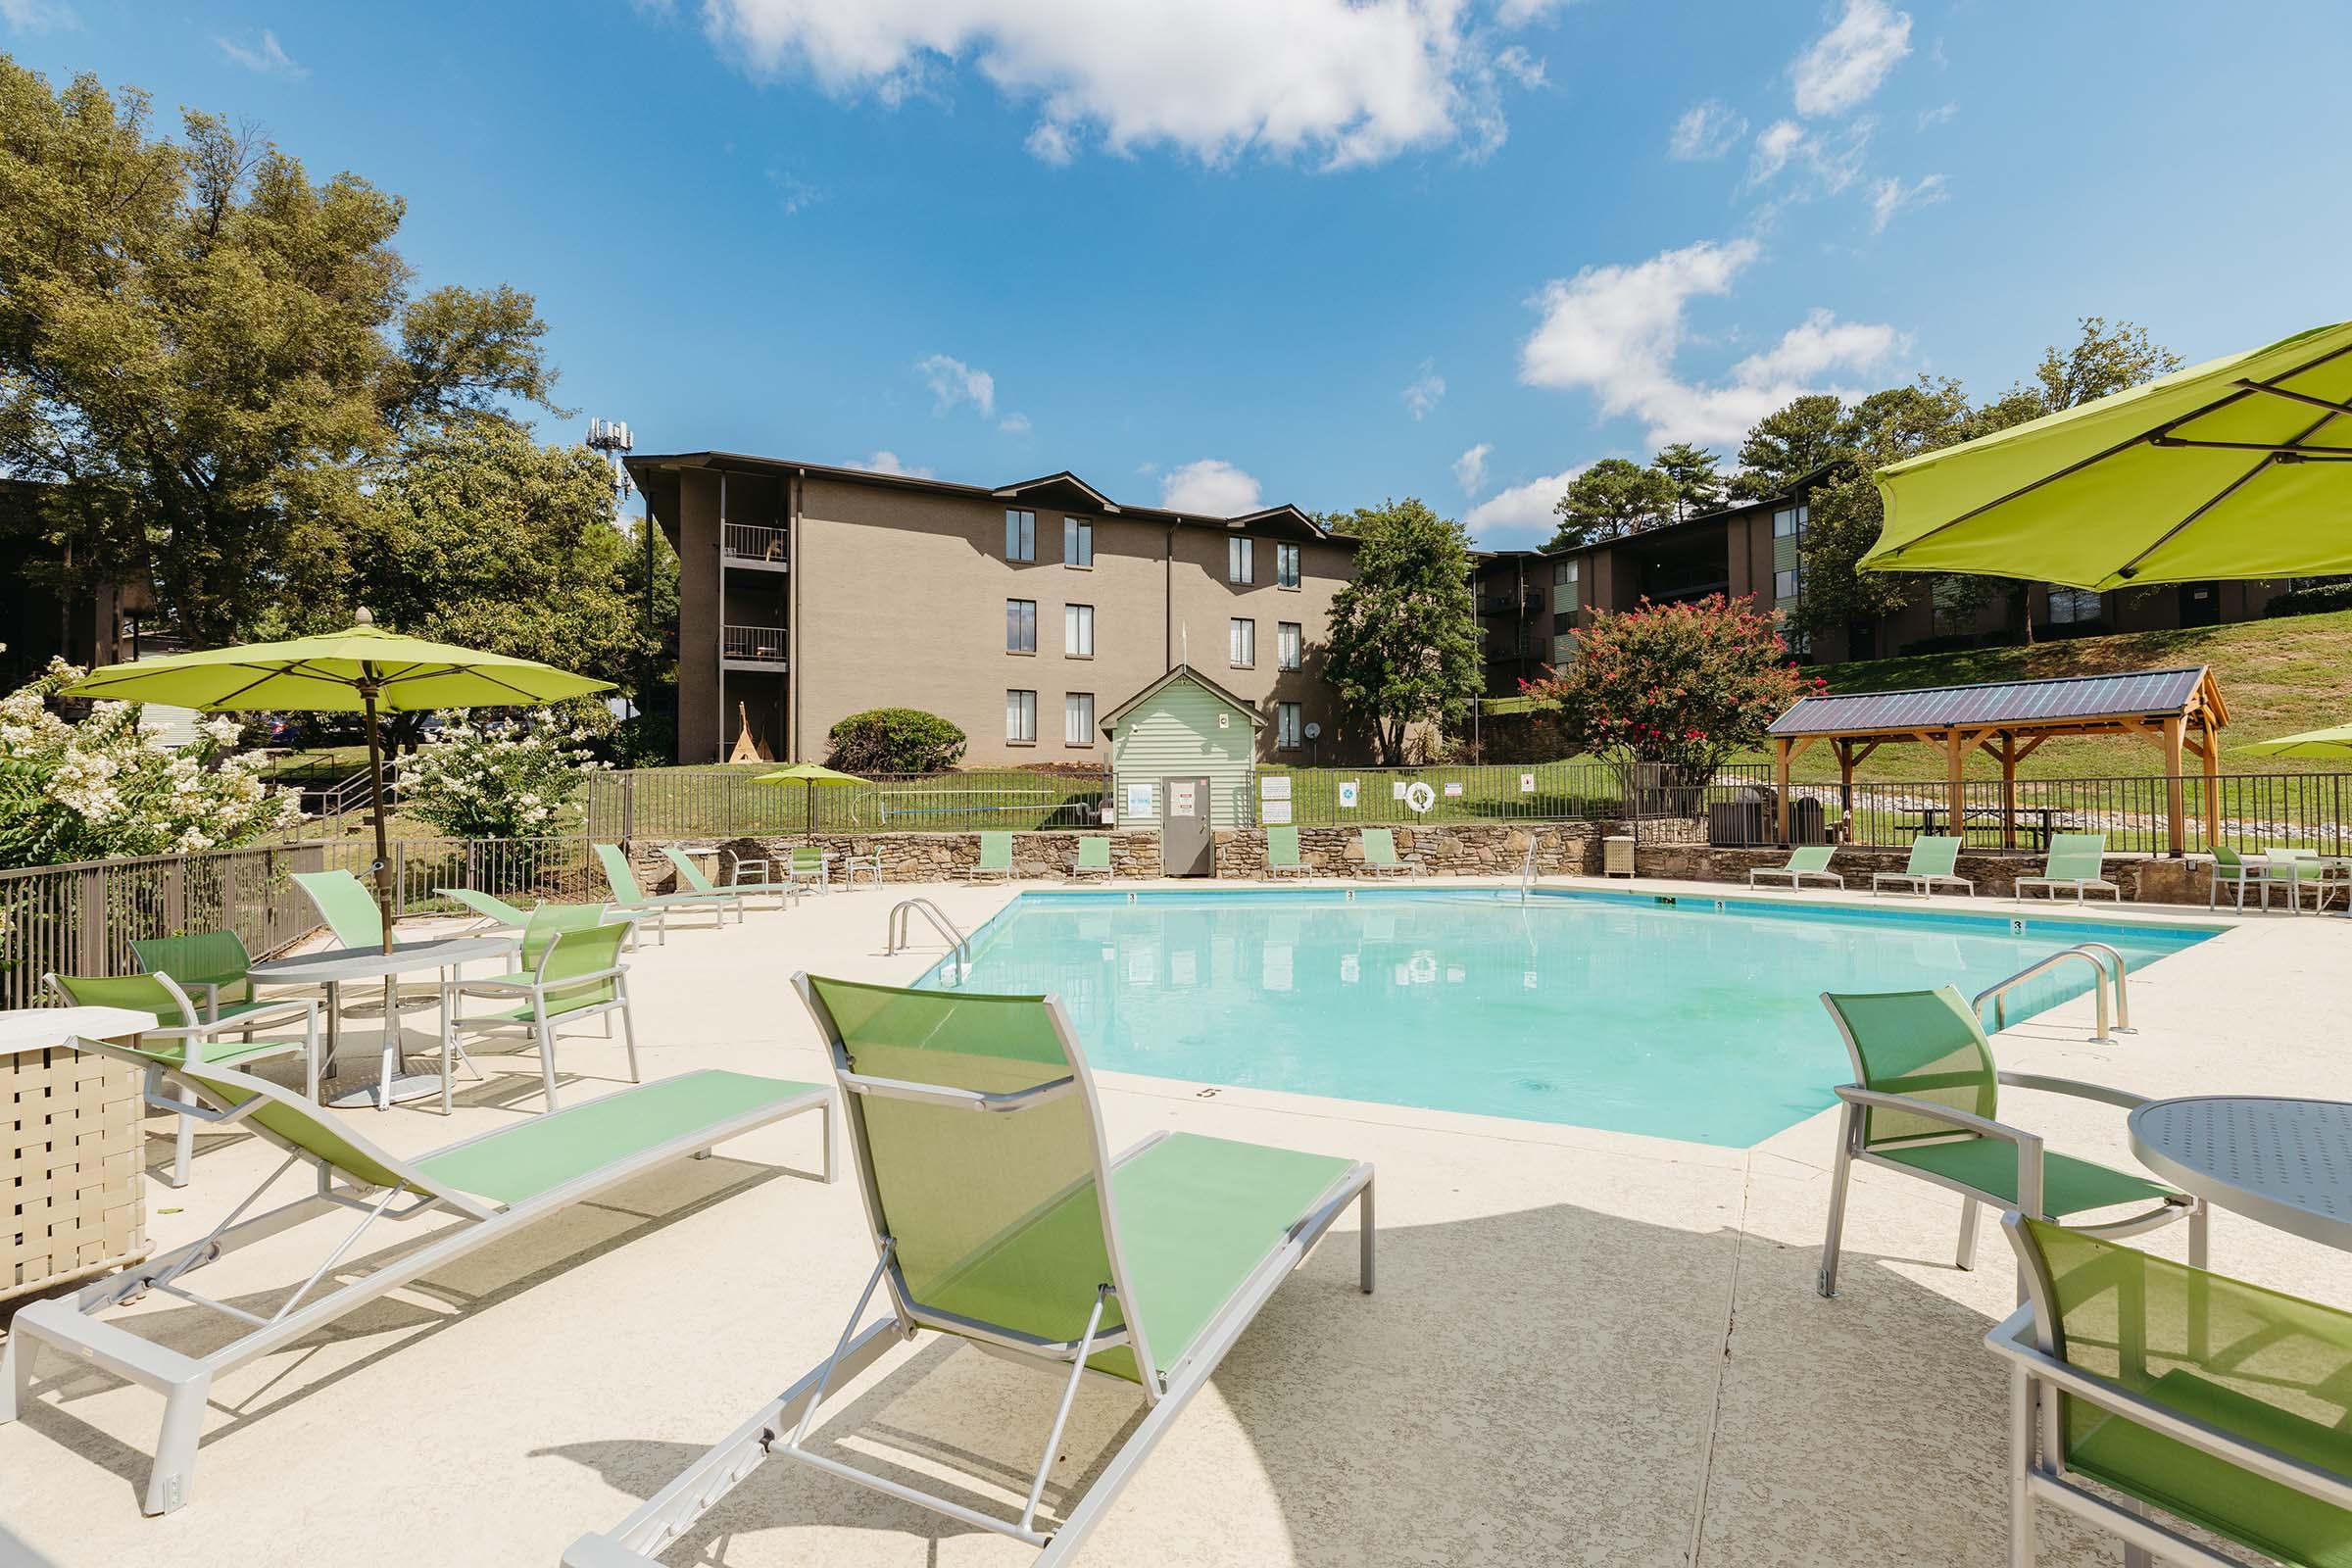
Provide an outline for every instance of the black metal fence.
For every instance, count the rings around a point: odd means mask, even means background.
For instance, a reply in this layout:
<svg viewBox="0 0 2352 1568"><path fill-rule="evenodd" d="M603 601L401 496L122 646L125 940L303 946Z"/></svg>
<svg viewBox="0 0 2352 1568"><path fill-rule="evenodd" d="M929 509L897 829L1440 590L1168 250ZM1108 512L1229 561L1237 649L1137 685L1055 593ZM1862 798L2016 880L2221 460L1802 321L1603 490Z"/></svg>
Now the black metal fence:
<svg viewBox="0 0 2352 1568"><path fill-rule="evenodd" d="M1302 826L1401 825L1449 821L1569 821L1707 815L1708 804L1740 789L1769 786L1770 768L1763 764L1735 764L1719 770L1710 783L1696 783L1669 768L1580 760L1543 763L1258 770L1250 805L1259 823L1286 821Z"/></svg>
<svg viewBox="0 0 2352 1568"><path fill-rule="evenodd" d="M921 775L877 775L853 785L760 784L755 768L684 768L613 770L589 774L584 793L586 832L591 840L754 836L805 832L902 832L1068 828L1100 824L1110 797L1109 774L1012 769Z"/></svg>
<svg viewBox="0 0 2352 1568"><path fill-rule="evenodd" d="M1790 788L1792 808L1826 829L1844 823L1846 841L1865 846L1903 847L1919 834L1959 832L1970 847L2040 852L2058 832L2103 832L2111 853L2171 853L2174 798L2178 792L2183 853L2208 852L2216 843L2245 853L2276 845L2342 855L2352 849L2352 773L2221 775L2210 783L2200 775L2002 780L1967 779L1960 786L1959 826L1953 826L1952 789L1947 780L1857 783L1847 793L1835 783L1797 783ZM1799 842L1819 842L1820 832L1791 831ZM1763 842L1777 841L1777 815L1774 829Z"/></svg>

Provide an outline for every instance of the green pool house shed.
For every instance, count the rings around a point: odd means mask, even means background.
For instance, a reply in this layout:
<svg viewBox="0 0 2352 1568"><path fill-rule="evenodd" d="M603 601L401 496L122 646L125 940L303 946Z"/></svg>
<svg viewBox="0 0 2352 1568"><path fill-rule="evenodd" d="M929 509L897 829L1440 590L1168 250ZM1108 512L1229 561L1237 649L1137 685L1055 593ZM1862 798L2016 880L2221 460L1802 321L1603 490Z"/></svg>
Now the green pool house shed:
<svg viewBox="0 0 2352 1568"><path fill-rule="evenodd" d="M1250 706L1185 664L1179 664L1106 714L1100 724L1111 740L1114 812L1120 828L1160 827L1164 868L1170 876L1213 874L1213 829L1249 826L1257 731L1266 722Z"/></svg>

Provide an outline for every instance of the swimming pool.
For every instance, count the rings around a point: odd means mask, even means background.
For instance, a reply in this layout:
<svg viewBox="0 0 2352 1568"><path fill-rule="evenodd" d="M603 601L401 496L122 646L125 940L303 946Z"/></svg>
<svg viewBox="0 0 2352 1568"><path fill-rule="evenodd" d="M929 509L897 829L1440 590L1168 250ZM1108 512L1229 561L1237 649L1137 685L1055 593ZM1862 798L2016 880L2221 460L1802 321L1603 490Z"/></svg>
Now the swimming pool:
<svg viewBox="0 0 2352 1568"><path fill-rule="evenodd" d="M1196 893L1024 893L974 935L967 976L943 961L920 983L989 992L1059 994L1096 1067L1177 1079L1540 1120L1744 1148L1833 1103L1830 1086L1851 1078L1842 1044L1817 998L1823 990L1892 990L1952 983L1968 996L2077 940L2112 943L2134 968L2216 934L2213 928L1918 910L1850 909L1735 898L1669 901L1650 895L1543 892L1406 890ZM2088 966L2071 964L2010 994L2010 1022L2089 989Z"/></svg>

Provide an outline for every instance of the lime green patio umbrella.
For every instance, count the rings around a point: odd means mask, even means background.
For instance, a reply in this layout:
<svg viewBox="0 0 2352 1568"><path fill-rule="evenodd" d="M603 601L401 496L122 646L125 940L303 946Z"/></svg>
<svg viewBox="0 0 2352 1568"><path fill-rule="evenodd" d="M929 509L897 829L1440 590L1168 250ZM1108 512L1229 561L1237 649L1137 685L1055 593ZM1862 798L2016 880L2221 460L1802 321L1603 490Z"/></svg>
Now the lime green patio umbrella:
<svg viewBox="0 0 2352 1568"><path fill-rule="evenodd" d="M2261 579L2352 572L2352 321L2318 328L2005 430L1877 470L1886 517L1878 544L1860 564L1874 569L2003 575L2094 589L2222 579Z"/></svg>
<svg viewBox="0 0 2352 1568"><path fill-rule="evenodd" d="M2272 757L2310 758L2341 760L2352 756L2352 723L2245 744L2231 750L2252 755Z"/></svg>
<svg viewBox="0 0 2352 1568"><path fill-rule="evenodd" d="M340 631L278 642L192 652L97 668L60 693L68 697L157 703L211 710L359 711L366 715L375 854L372 869L387 953L391 948L392 915L379 713L544 704L611 689L611 683L568 673L535 662L403 636L374 625L364 608L353 626Z"/></svg>
<svg viewBox="0 0 2352 1568"><path fill-rule="evenodd" d="M863 785L869 782L863 778L810 762L804 761L760 775L752 782L757 784L778 786L794 783L803 784L805 797L805 833L812 832L814 790L819 787L840 787Z"/></svg>

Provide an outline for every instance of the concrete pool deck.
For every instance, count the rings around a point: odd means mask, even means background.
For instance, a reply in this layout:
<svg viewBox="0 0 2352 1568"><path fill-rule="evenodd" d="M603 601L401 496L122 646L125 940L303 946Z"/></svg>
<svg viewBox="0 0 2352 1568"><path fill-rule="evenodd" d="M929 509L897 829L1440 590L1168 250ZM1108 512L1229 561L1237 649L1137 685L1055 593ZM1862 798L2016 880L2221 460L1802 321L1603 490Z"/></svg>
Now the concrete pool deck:
<svg viewBox="0 0 2352 1568"><path fill-rule="evenodd" d="M2012 1299L2006 1249L1988 1224L1972 1273L1951 1266L1959 1200L1879 1170L1856 1170L1839 1299L1814 1295L1835 1116L1829 1111L1747 1149L1104 1073L1104 1107L1114 1148L1165 1127L1348 1155L1379 1165L1380 1293L1354 1292L1352 1212L1262 1314L1093 1537L1080 1560L1107 1564L1762 1564L2005 1562L2005 1377L1981 1338ZM828 1349L872 1262L854 1180L812 1182L817 1138L804 1121L733 1142L514 1237L216 1383L189 1508L159 1520L136 1511L159 1399L44 1356L33 1409L0 1433L0 1526L57 1564L546 1564L581 1533L609 1528ZM2352 1075L2330 1030L2352 929L2339 919L2126 908L2127 917L2230 925L2227 933L2132 974L2133 1034L2090 1045L2086 997L1998 1037L2002 1064L2166 1094L2230 1091L2352 1099ZM1022 886L896 887L836 894L715 931L682 924L630 958L646 1077L711 1065L821 1082L825 1059L787 978L795 968L905 982L937 958L937 945L884 956L886 909L920 891L970 931ZM1000 1478L1000 1502L1033 1464L1059 1384L928 1339L831 1400L819 1436L845 1457L929 1475L950 1462ZM814 1474L767 1465L663 1558L672 1563L979 1566L1029 1562L1030 1549ZM352 1114L369 1138L411 1154L536 1113L536 1057L488 1053L449 1120L421 1106ZM2217 1269L2323 1300L2352 1305L2352 1258L2217 1211L2211 1249ZM197 1237L276 1161L251 1138L204 1140L187 1190L147 1189L158 1250ZM2016 1094L2003 1110L2066 1151L2130 1164L2120 1112L2050 1096ZM233 1299L300 1279L319 1253L307 1227L207 1269L203 1288ZM1084 1391L1047 1499L1089 1473L1140 1402L1129 1392ZM558 1050L570 1102L626 1081L619 1045L587 1033ZM154 1297L113 1315L184 1348L218 1344L222 1331L192 1306ZM2120 1562L2120 1550L2047 1515L2045 1562ZM1727 897L1723 886L1642 882L1634 890ZM2151 1249L2180 1257L2184 1228L2167 1228Z"/></svg>

